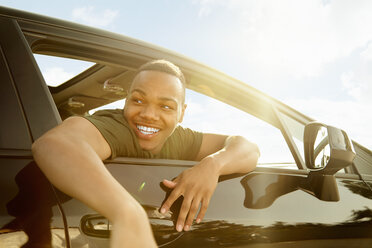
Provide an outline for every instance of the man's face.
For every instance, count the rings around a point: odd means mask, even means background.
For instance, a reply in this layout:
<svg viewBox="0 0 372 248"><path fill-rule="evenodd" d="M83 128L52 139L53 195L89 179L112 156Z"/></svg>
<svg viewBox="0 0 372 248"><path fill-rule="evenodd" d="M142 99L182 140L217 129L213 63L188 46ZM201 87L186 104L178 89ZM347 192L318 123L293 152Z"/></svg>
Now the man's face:
<svg viewBox="0 0 372 248"><path fill-rule="evenodd" d="M184 103L184 93L181 81L177 77L163 72L155 71L141 71L134 79L128 94L124 108L124 116L135 133L142 149L147 150L155 154L159 152L168 137L172 134L178 123L182 121L186 106Z"/></svg>

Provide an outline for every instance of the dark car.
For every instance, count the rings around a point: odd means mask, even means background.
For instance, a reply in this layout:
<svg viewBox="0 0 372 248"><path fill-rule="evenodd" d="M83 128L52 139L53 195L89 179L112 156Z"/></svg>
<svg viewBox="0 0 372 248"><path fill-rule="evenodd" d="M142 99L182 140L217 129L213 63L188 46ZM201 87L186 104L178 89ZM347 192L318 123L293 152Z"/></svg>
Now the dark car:
<svg viewBox="0 0 372 248"><path fill-rule="evenodd" d="M183 170L194 165L193 161L125 158L121 157L105 161L108 169L121 184L139 201L148 213L158 245L162 247L372 247L372 152L354 141L342 130L317 122L246 84L193 60L156 46L120 35L68 22L16 10L0 7L0 126L0 247L101 247L108 247L111 224L102 216L80 202L64 194L50 184L33 160L31 152L31 144L44 133L57 125L65 118L75 115L86 115L89 111L125 98L127 89L138 67L149 60L163 58L174 62L184 71L190 92L202 93L194 99L215 99L239 109L239 113L252 119L242 126L255 132L254 121L261 123L267 130L258 135L269 144L268 149L260 146L263 156L270 157L271 161L260 160L258 166L253 172L244 175L236 174L221 177L203 222L194 225L189 232L176 232L174 225L182 198L173 205L169 214L160 214L158 210L169 192L160 185L164 178L173 179ZM35 58L42 55L92 62L90 67L58 86L48 86L39 68L41 64ZM289 161L276 160L282 154L280 148L288 152ZM219 108L218 112L222 117L227 112ZM234 119L230 129L238 125ZM190 108L193 118L198 114Z"/></svg>

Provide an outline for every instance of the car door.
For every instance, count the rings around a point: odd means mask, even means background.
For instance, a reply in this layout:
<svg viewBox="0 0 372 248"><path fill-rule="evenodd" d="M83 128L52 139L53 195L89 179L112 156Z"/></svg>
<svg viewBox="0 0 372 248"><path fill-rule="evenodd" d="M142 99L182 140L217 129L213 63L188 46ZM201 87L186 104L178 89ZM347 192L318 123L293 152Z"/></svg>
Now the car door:
<svg viewBox="0 0 372 248"><path fill-rule="evenodd" d="M42 247L47 247L51 245L52 235L50 221L53 217L61 222L53 226L55 239L59 235L64 238L64 232L60 214L52 211L51 205L57 205L56 191L41 172L33 161L31 151L32 142L61 121L56 107L40 73L28 44L17 21L5 16L0 15L0 111L0 183L1 187L0 202L0 247Z"/></svg>
<svg viewBox="0 0 372 248"><path fill-rule="evenodd" d="M308 169L304 168L298 169L305 164L297 165L296 161L303 161L303 152L299 152L301 141L294 141L299 131L303 137L303 125L299 120L287 115L284 109L280 111L273 111L281 120L282 129L277 131L282 134L281 141L270 135L271 140L277 146L284 146L280 151L287 149L288 154L298 156L290 162L261 162L253 172L246 175L233 175L221 177L217 188L212 198L204 220L199 224L194 224L190 232L177 233L173 227L182 199L180 199L166 216L157 211L169 192L160 184L163 179L172 179L184 170L194 165L196 162L160 160L145 160L120 158L107 162L108 169L117 179L148 211L158 243L163 247L255 247L260 244L266 247L367 247L372 241L371 223L372 224L371 207L372 193L353 166L336 174L330 181L321 186L321 182L312 180ZM94 226L93 222L102 223L102 215L85 216L82 225L82 230L91 244L107 245L109 223L104 224L105 228ZM269 143L268 149L264 146L261 152L270 152L272 148ZM222 111L218 111L220 122L228 118L220 116ZM223 122L225 126L231 127L235 124ZM270 129L265 129L263 133L271 133ZM317 191L319 186L323 191ZM271 126L265 126L269 128L276 128ZM198 122L202 122L199 117Z"/></svg>
<svg viewBox="0 0 372 248"><path fill-rule="evenodd" d="M168 214L161 215L158 211L168 192L160 186L162 179L175 177L183 170L188 168L192 165L183 161L131 160L121 158L107 163L109 170L121 183L145 208L149 215L158 244L165 247L253 247L258 244L265 244L269 247L286 243L286 247L318 246L323 247L364 247L371 242L371 219L370 212L371 194L368 190L363 192L363 183L355 175L337 175L336 183L339 197L321 200L311 193L307 172L302 170L297 171L278 168L258 168L253 172L247 175L222 178L211 200L205 219L199 224L195 224L189 232L176 233L174 224L182 199L178 201ZM108 244L108 233L100 230L109 230L109 225L100 228L86 224L93 219L102 224L104 218L96 216L85 216L82 230L91 244L99 244L103 247Z"/></svg>

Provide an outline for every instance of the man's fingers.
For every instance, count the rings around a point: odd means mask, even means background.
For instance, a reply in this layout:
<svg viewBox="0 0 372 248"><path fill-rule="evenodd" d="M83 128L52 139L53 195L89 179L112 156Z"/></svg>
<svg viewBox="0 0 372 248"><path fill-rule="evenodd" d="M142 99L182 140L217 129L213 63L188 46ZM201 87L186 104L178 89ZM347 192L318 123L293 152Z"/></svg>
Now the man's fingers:
<svg viewBox="0 0 372 248"><path fill-rule="evenodd" d="M209 203L209 197L208 199L204 199L202 202L202 206L201 207L198 215L196 219L196 222L199 223L202 221L207 210Z"/></svg>
<svg viewBox="0 0 372 248"><path fill-rule="evenodd" d="M179 214L176 226L177 231L180 232L183 230L186 217L189 211L192 199L185 197L182 204Z"/></svg>
<svg viewBox="0 0 372 248"><path fill-rule="evenodd" d="M172 205L178 198L181 194L181 193L176 190L173 190L167 199L162 206L160 212L164 214L165 213L167 212Z"/></svg>
<svg viewBox="0 0 372 248"><path fill-rule="evenodd" d="M189 230L192 224L199 207L200 203L200 202L199 198L198 200L194 199L192 202L191 207L190 207L186 222L185 221L185 225L184 230L187 231Z"/></svg>
<svg viewBox="0 0 372 248"><path fill-rule="evenodd" d="M176 188L174 187L178 184L176 182L165 179L162 181L164 185L168 188L172 188L170 189Z"/></svg>

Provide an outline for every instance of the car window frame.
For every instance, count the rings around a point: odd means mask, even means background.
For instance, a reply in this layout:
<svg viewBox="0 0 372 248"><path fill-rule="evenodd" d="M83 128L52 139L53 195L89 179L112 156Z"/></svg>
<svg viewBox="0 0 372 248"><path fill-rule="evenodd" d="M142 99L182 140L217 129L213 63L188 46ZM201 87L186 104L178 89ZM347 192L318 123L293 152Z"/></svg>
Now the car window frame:
<svg viewBox="0 0 372 248"><path fill-rule="evenodd" d="M47 55L64 57L88 61L97 63L86 70L93 73L98 67L103 65L122 66L129 70L133 71L141 64L147 60L155 58L160 54L168 54L171 60L188 66L185 70L187 73L200 65L206 67L199 63L183 57L181 55L170 53L166 50L152 45L123 36L99 30L100 34L97 34L97 29L53 19L49 24L45 23L32 22L25 20L19 20L19 24L33 52ZM293 139L287 126L280 115L283 114L301 123L305 124L313 120L312 119L291 108L275 99L268 97L267 110L266 115L247 111L243 106L225 99L222 99L205 89L198 87L192 84L188 88L195 91L223 102L239 109L279 129L283 136L292 154L298 169L303 170L307 169L303 159ZM68 81L68 84L63 84L57 87L49 87L51 93L57 93L61 90L77 82L77 78L80 74ZM131 64L123 66L121 62L126 58L131 58ZM238 81L226 75L222 75L223 79L233 82ZM123 43L130 47L129 51L135 51L135 53L128 52L128 48L123 47ZM253 91L252 95L259 91L247 85ZM207 77L209 74L203 74L202 77ZM38 29L42 30L42 34L38 33ZM123 37L130 40L121 40Z"/></svg>
<svg viewBox="0 0 372 248"><path fill-rule="evenodd" d="M100 43L93 45L86 42L82 33L76 40L68 39L63 39L64 32L59 33L60 37L56 37L58 32L45 38L45 37L38 39L28 31L26 35L30 35L35 38L28 38L31 47L33 52L46 55L64 57L89 61L97 63L86 70L85 73L93 73L104 64L107 65L122 66L118 57L120 57L120 50L113 47L106 48L102 48ZM266 116L271 122L260 117L260 113L255 114L255 113L248 112L241 106L236 106L237 104L233 102L226 101L226 99L221 99L212 92L206 92L205 90L191 86L186 88L188 88L202 94L213 98L237 108L240 109L248 114L252 115L280 130L290 150L298 169L306 169L306 166L291 136L287 126L280 116L278 108L272 104L268 104L267 106L271 113ZM81 74L79 74L57 87L49 87L52 93L57 93L66 88L71 86L80 80ZM107 55L107 51L110 51L110 56ZM127 69L135 70L135 67ZM88 34L89 38L92 34Z"/></svg>

